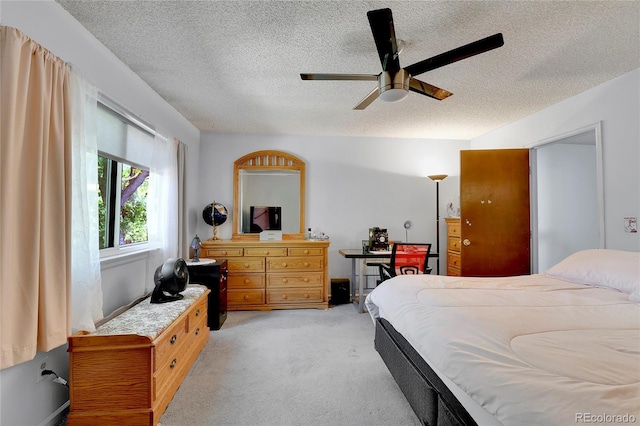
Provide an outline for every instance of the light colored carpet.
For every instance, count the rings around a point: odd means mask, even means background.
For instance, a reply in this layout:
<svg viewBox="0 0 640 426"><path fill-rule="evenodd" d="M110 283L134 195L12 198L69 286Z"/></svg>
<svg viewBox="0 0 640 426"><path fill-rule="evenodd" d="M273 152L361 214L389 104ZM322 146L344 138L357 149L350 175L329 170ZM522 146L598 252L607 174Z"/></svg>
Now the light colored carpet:
<svg viewBox="0 0 640 426"><path fill-rule="evenodd" d="M374 347L374 324L368 314L359 314L351 304L335 306L325 311L313 309L263 312L243 311L230 312L221 330L211 332L210 340L191 369L160 421L162 426L231 425L297 425L416 425L420 424Z"/></svg>

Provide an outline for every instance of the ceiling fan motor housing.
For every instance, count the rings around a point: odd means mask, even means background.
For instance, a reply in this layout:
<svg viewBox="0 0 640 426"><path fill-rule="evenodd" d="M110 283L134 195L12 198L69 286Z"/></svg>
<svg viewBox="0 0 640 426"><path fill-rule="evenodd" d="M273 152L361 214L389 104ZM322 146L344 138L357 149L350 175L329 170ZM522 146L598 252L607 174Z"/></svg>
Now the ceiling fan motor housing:
<svg viewBox="0 0 640 426"><path fill-rule="evenodd" d="M380 75L378 80L379 86L379 96L383 101L390 102L397 102L406 98L409 93L409 88L410 74L403 69L399 69L398 71L391 73L387 71L383 71Z"/></svg>

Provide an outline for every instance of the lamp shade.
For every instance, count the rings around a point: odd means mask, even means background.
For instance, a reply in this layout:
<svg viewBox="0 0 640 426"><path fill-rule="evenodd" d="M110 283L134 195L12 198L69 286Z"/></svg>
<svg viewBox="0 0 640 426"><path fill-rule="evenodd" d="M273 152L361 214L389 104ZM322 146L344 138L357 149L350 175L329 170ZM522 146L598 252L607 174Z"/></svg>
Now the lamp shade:
<svg viewBox="0 0 640 426"><path fill-rule="evenodd" d="M440 174L436 175L430 175L427 177L434 181L438 182L443 180L449 176L445 174Z"/></svg>
<svg viewBox="0 0 640 426"><path fill-rule="evenodd" d="M196 234L192 241L190 245L190 247L194 252L194 256L192 260L194 262L198 262L199 260L199 251L202 247L201 241L197 234Z"/></svg>

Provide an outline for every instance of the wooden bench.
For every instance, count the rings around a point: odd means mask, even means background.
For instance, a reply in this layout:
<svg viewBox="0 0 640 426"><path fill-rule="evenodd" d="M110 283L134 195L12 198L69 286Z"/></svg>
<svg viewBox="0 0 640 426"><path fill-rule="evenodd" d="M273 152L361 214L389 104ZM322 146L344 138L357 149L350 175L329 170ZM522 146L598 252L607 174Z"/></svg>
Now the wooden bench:
<svg viewBox="0 0 640 426"><path fill-rule="evenodd" d="M80 332L68 337L68 348L70 363L69 379L70 399L70 410L67 420L68 425L156 425L190 368L209 338L209 329L207 325L207 297L209 290L202 285L187 286L182 300L161 304L151 304L149 298L144 299L97 327L95 333Z"/></svg>

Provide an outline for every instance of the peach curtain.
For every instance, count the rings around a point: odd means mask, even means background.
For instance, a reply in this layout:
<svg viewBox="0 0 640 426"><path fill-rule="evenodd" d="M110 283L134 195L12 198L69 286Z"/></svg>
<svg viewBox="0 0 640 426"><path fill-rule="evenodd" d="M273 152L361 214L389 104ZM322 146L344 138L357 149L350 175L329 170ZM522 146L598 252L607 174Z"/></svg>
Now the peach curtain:
<svg viewBox="0 0 640 426"><path fill-rule="evenodd" d="M33 359L37 351L48 351L65 343L70 329L70 317L69 313L71 268L70 263L71 149L71 119L69 93L69 66L15 28L1 26L0 31L0 238L0 336L1 352L0 369Z"/></svg>

